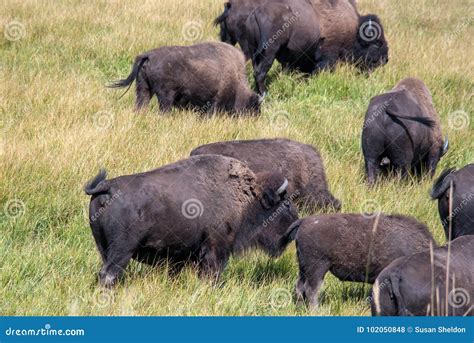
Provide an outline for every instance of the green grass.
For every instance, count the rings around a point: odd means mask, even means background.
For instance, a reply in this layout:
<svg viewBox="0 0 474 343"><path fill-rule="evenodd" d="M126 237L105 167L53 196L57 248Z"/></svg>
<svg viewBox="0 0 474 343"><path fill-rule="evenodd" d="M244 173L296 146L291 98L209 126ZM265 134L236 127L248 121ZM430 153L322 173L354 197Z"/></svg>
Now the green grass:
<svg viewBox="0 0 474 343"><path fill-rule="evenodd" d="M52 2L8 0L2 4L0 46L0 104L2 124L0 186L0 315L310 315L306 308L296 307L292 298L298 270L293 245L275 261L256 251L231 260L219 286L198 279L194 270L189 268L172 280L167 275L166 268L153 268L131 262L124 282L112 292L101 292L96 280L100 262L85 214L89 199L82 191L82 185L104 165L111 177L148 170L186 157L194 146L214 141L281 136L312 144L320 149L325 162L331 190L343 203L343 212L362 212L365 200L375 201L384 212L412 215L428 225L438 242L443 243L444 238L435 203L430 200L428 194L432 181L427 178L419 182L385 181L370 191L364 181L360 136L365 111L370 98L389 89L404 76L421 77L431 90L444 132L450 136L451 150L440 163L438 173L445 167L458 167L474 162L472 36L472 1L460 0L454 4L444 1L359 1L361 13L375 12L382 18L390 46L390 63L369 76L360 75L351 67L341 66L333 73L326 73L310 78L282 73L277 63L271 71L269 93L259 118L199 118L196 113L175 111L167 116L159 115L156 104L140 116L133 112L133 91L119 100L119 93L104 87L105 82L127 75L135 55L150 48L172 44L188 44L181 31L192 20L202 29L197 40L217 40L217 32L211 21L222 9L222 0L86 2L67 0ZM322 293L322 303L317 315L367 315L371 312L365 298L371 288L367 285L340 282L328 273ZM13 19L24 25L25 35L18 41L5 40L6 29ZM15 216L15 204L19 204L20 214Z"/></svg>

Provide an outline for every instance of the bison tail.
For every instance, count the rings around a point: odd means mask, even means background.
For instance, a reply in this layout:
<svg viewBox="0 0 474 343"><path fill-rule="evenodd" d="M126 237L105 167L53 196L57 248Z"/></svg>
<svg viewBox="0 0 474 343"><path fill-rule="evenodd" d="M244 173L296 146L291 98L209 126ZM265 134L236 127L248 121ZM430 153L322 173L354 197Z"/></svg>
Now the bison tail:
<svg viewBox="0 0 474 343"><path fill-rule="evenodd" d="M430 195L433 200L438 199L444 194L449 187L450 185L451 177L447 177L454 172L456 168L448 168L450 169L445 169L439 177L435 182L431 191Z"/></svg>
<svg viewBox="0 0 474 343"><path fill-rule="evenodd" d="M227 19L231 6L230 2L226 2L224 5L224 12L213 21L214 26L216 26L222 23Z"/></svg>
<svg viewBox="0 0 474 343"><path fill-rule="evenodd" d="M84 190L87 195L95 195L109 191L110 185L106 180L107 173L105 169L101 169L98 175L97 175L85 185Z"/></svg>
<svg viewBox="0 0 474 343"><path fill-rule="evenodd" d="M127 93L130 88L132 84L136 79L140 70L144 63L148 60L148 56L140 56L136 58L136 59L131 72L126 79L119 80L111 83L106 86L109 88L123 88L128 86L128 87L121 97Z"/></svg>
<svg viewBox="0 0 474 343"><path fill-rule="evenodd" d="M396 273L390 273L390 286L389 284L390 289L391 297L394 301L397 311L397 316L406 316L410 314L406 308L404 300L400 292L399 286L400 276Z"/></svg>
<svg viewBox="0 0 474 343"><path fill-rule="evenodd" d="M386 110L385 112L391 117L393 117L401 119L409 120L417 122L429 127L432 128L436 125L435 121L425 117L412 117L398 114L391 111Z"/></svg>

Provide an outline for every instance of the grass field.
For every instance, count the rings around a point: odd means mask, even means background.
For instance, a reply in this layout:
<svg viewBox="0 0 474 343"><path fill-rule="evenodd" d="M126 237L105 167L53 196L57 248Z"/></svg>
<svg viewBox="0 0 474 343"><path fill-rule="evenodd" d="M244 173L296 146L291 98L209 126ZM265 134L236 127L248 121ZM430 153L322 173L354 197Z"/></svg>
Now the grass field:
<svg viewBox="0 0 474 343"><path fill-rule="evenodd" d="M372 209L415 216L428 225L439 243L445 242L435 203L428 196L432 181L427 178L419 182L386 181L371 190L365 185L360 139L363 118L370 98L389 89L404 76L416 76L423 79L432 92L436 108L441 118L443 133L449 135L451 148L439 165L438 174L445 167L460 167L474 161L473 98L473 2L468 0L444 1L360 0L360 13L376 13L382 18L390 48L390 63L368 76L358 74L353 68L342 65L333 73L325 73L311 78L283 73L276 63L270 74L271 85L260 116L256 118L200 118L196 113L174 111L167 116L160 115L156 103L144 114L133 113L134 91L119 99L120 92L104 88L106 82L128 75L134 56L151 48L173 44L184 44L217 39L217 29L212 26L212 19L221 12L223 0L101 1L36 1L5 0L0 15L0 66L1 70L0 97L2 132L0 143L0 315L309 315L308 309L295 306L292 298L298 270L293 243L282 257L274 260L257 251L231 260L219 288L201 280L190 267L174 279L168 278L165 268L152 268L132 261L124 282L111 292L102 291L96 283L100 262L86 216L89 198L82 191L83 184L103 166L107 168L111 177L149 170L186 157L194 146L214 141L271 137L286 137L315 145L322 152L332 193L342 201L344 212L359 212ZM316 315L370 315L366 300L370 287L354 283L342 283L328 273L322 295L322 304Z"/></svg>

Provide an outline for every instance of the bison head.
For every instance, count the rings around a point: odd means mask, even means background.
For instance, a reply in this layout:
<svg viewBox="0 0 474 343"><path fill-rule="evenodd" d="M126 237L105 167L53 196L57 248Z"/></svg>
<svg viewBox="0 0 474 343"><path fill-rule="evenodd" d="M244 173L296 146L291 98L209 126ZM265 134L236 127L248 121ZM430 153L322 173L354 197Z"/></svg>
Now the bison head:
<svg viewBox="0 0 474 343"><path fill-rule="evenodd" d="M295 206L291 200L297 195L293 194L287 195L288 181L284 176L279 173L262 173L257 176L262 186L262 191L260 201L261 211L257 219L259 227L258 232L254 238L253 244L261 248L271 256L276 257L280 255L291 240L288 236L290 225L298 219L298 214Z"/></svg>
<svg viewBox="0 0 474 343"><path fill-rule="evenodd" d="M359 20L359 27L357 31L357 38L354 43L352 54L353 62L362 70L369 72L378 67L387 63L388 61L388 45L384 35L384 31L380 20L376 15L370 14L371 15L361 16Z"/></svg>

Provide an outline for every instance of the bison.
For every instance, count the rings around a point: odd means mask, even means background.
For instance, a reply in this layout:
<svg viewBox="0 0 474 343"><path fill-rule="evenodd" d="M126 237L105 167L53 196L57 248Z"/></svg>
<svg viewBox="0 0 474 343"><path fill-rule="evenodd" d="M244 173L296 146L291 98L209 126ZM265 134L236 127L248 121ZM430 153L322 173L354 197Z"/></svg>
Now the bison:
<svg viewBox="0 0 474 343"><path fill-rule="evenodd" d="M353 63L361 70L370 71L388 62L388 47L380 19L372 14L361 16L358 12L355 2L342 0L230 0L224 4L224 12L215 19L214 24L220 26L220 40L233 45L239 43L248 59L252 59L257 88L262 94L265 90L264 79L274 60L278 60L284 69L301 71L305 73L312 73L327 69L332 69L339 60Z"/></svg>
<svg viewBox="0 0 474 343"><path fill-rule="evenodd" d="M380 272L395 259L402 256L409 255L428 249L433 239L426 226L413 218L399 215L373 214L334 214L312 216L297 221L290 226L287 233L289 241L295 237L299 267L299 276L296 287L296 291L298 300L308 302L311 308L318 308L318 292L322 285L325 275L329 271L342 281L349 281L373 283Z"/></svg>
<svg viewBox="0 0 474 343"><path fill-rule="evenodd" d="M289 181L288 194L302 206L314 211L319 210L333 209L339 211L342 203L329 192L323 163L319 152L313 146L282 138L276 139L243 140L219 142L203 145L196 148L191 152L191 156L206 154L217 154L235 158L246 163L254 172L259 173L269 171L277 171L283 173Z"/></svg>
<svg viewBox="0 0 474 343"><path fill-rule="evenodd" d="M433 176L440 158L447 153L449 145L448 139L443 140L439 118L434 108L430 92L423 82L416 78L406 78L399 82L390 92L373 97L370 102L365 118L362 134L362 146L365 162L365 169L369 184L375 184L380 173L390 170L397 172L401 177L406 177L410 171L420 176L425 169Z"/></svg>
<svg viewBox="0 0 474 343"><path fill-rule="evenodd" d="M292 222L297 219L297 212L293 204L285 198L288 182L281 173L254 174L245 164L235 159L216 155L202 155L193 157L147 172L107 180L104 170L85 186L85 193L91 196L89 211L90 226L103 262L99 275L100 283L107 288L113 286L122 274L131 258L143 263L155 265L167 260L173 272L179 271L185 262L190 261L197 264L201 275L218 278L230 255L238 253L253 246L259 246L272 255L280 254L288 243L286 231Z"/></svg>
<svg viewBox="0 0 474 343"><path fill-rule="evenodd" d="M447 239L454 239L463 235L474 235L474 164L470 164L457 171L453 168L448 169L443 172L434 184L431 194L432 199L438 199L438 210ZM452 187L452 195L451 212L450 209L450 203L451 185ZM451 233L448 231L451 223Z"/></svg>
<svg viewBox="0 0 474 343"><path fill-rule="evenodd" d="M136 80L136 109L140 110L148 105L153 95L157 96L161 112L168 112L172 107L197 109L202 112L211 113L217 111L224 111L233 113L246 112L259 112L261 103L263 99L249 88L246 73L244 56L239 50L227 44L214 42L196 44L191 46L171 46L163 47L146 52L136 57L132 70L127 78L113 83L109 87L116 88L129 87Z"/></svg>
<svg viewBox="0 0 474 343"><path fill-rule="evenodd" d="M371 301L372 315L377 316L468 316L474 316L474 235L467 235L456 239L446 246L432 249L409 256L399 258L394 261L382 271L376 280L372 292Z"/></svg>

